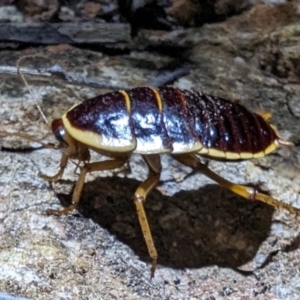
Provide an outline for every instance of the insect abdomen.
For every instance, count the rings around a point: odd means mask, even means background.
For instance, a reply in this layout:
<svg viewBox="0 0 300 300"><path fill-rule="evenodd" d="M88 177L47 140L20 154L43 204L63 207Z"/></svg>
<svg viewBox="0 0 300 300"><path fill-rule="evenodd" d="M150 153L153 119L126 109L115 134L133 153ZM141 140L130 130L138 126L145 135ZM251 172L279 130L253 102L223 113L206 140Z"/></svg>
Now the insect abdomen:
<svg viewBox="0 0 300 300"><path fill-rule="evenodd" d="M265 121L263 117L246 109L244 106L231 102L227 100L200 93L187 90L181 91L187 104L189 113L189 119L195 131L204 148L198 153L228 159L245 159L255 157L260 157L271 152L278 147L278 136L270 124Z"/></svg>
<svg viewBox="0 0 300 300"><path fill-rule="evenodd" d="M277 146L276 141L278 137L272 127L259 115L252 113L242 106L223 99L217 98L196 92L169 87L151 88L145 86L124 91L108 93L85 101L73 108L62 117L67 130L74 138L94 148L118 152L133 152L143 154L161 153L165 152L174 153L183 153L192 152L210 156L228 159L242 159L262 156L274 150Z"/></svg>

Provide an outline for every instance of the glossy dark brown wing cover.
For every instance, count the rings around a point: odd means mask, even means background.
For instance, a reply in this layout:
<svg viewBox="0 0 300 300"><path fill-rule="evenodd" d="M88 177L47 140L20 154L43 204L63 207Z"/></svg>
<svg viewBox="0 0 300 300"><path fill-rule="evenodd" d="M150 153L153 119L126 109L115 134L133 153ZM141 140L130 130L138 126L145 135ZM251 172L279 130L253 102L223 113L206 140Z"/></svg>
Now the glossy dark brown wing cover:
<svg viewBox="0 0 300 300"><path fill-rule="evenodd" d="M203 149L214 149L221 152L244 153L255 153L262 152L276 141L279 137L270 125L262 116L251 112L241 105L227 100L188 90L182 90L171 87L160 87L156 89L147 87L140 87L124 91L114 92L98 96L84 101L69 111L66 116L72 127L80 130L118 139L136 140L136 147L133 152L145 154L166 152L175 153L197 152L201 154Z"/></svg>

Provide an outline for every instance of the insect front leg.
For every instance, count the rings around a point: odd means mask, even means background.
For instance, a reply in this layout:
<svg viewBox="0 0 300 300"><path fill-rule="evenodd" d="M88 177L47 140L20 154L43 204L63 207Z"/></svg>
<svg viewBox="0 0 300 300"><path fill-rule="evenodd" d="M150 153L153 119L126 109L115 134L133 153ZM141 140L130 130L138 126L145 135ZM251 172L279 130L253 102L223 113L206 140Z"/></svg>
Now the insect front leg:
<svg viewBox="0 0 300 300"><path fill-rule="evenodd" d="M159 182L161 170L161 164L159 155L148 155L143 157L146 162L148 166L150 171L150 175L145 181L140 184L135 193L133 199L135 204L138 217L141 228L147 247L150 256L152 260L151 273L151 277L154 277L154 273L156 268L157 262L157 252L154 243L149 225L146 214L144 208L144 203L146 200L148 194L156 187Z"/></svg>
<svg viewBox="0 0 300 300"><path fill-rule="evenodd" d="M211 179L216 182L221 186L235 193L236 194L241 196L248 200L258 200L265 203L276 207L285 209L293 214L300 215L300 209L294 207L288 204L279 201L265 194L261 193L256 189L252 187L249 187L233 183L223 178L212 171L206 166L202 163L200 161L195 155L190 154L188 155L172 156L181 163L198 170Z"/></svg>
<svg viewBox="0 0 300 300"><path fill-rule="evenodd" d="M86 174L92 172L97 171L110 170L122 167L127 161L129 157L125 157L121 158L115 158L115 159L98 162L90 163L85 164L81 169L78 180L77 180L74 191L73 190L72 200L72 204L69 206L61 210L48 210L48 214L63 215L65 215L71 212L78 206L83 187L85 180Z"/></svg>
<svg viewBox="0 0 300 300"><path fill-rule="evenodd" d="M59 169L58 173L53 176L48 176L42 173L39 173L38 176L50 182L56 182L60 180L63 174L68 162L69 157L70 156L64 153L63 152L62 157L60 163Z"/></svg>

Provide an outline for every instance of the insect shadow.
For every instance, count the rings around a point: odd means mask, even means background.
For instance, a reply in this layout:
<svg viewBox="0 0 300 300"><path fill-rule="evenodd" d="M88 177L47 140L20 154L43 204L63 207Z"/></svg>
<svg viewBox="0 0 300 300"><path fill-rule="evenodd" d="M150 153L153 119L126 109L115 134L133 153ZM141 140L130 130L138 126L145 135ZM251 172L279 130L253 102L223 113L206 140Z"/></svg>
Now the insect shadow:
<svg viewBox="0 0 300 300"><path fill-rule="evenodd" d="M247 201L242 198L231 193L217 185L211 184L194 191L182 191L170 197L162 195L161 191L155 190L148 197L145 207L155 244L158 251L158 261L160 265L176 268L197 268L212 265L216 265L235 269L251 260L256 254L259 247L269 234L274 208L263 203ZM113 177L115 178L98 178L85 184L78 210L82 214L109 231L121 241L131 247L141 260L149 263L149 257L139 225L132 197L135 190L140 183L132 179ZM72 196L60 195L61 202L70 201Z"/></svg>

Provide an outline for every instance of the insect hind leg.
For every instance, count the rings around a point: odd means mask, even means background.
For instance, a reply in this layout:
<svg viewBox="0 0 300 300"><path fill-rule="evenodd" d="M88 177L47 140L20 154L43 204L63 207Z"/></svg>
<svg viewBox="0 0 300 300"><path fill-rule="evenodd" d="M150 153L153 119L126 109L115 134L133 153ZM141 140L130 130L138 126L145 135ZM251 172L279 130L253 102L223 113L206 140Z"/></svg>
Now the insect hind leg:
<svg viewBox="0 0 300 300"><path fill-rule="evenodd" d="M235 193L236 194L241 196L248 200L257 200L276 207L285 209L291 213L296 215L300 215L300 209L294 207L288 204L279 201L268 195L261 193L256 189L252 187L248 187L246 186L233 183L223 178L212 171L206 166L193 154L185 155L174 156L172 157L181 163L199 171L211 179L216 182L221 186Z"/></svg>

